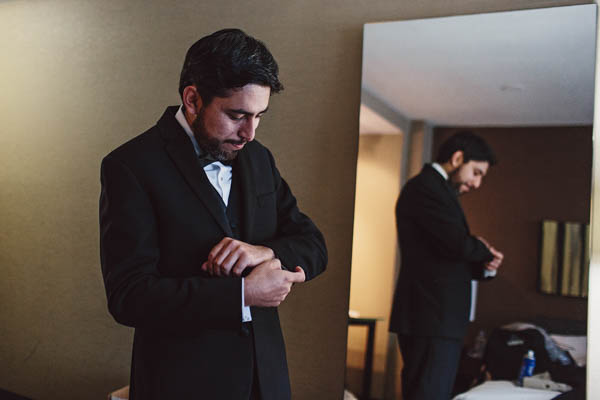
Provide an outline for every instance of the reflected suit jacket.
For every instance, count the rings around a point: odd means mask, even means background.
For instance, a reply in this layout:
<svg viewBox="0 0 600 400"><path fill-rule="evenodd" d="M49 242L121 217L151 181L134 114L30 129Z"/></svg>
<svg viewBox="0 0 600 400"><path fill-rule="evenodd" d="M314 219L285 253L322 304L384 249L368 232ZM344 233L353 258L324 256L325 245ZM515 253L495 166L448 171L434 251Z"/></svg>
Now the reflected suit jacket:
<svg viewBox="0 0 600 400"><path fill-rule="evenodd" d="M463 339L468 322L471 297L471 279L482 279L484 263L492 260L493 256L483 243L470 234L464 214L454 190L444 178L430 165L426 165L420 174L408 181L402 191L396 205L396 218L401 257L400 271L393 302L389 330L404 335L429 336Z"/></svg>
<svg viewBox="0 0 600 400"><path fill-rule="evenodd" d="M290 399L290 389L284 345L277 308L251 307L253 335L242 327L241 298L241 278L213 278L199 270L212 247L226 236L234 237L220 198L210 183L197 157L190 139L174 117L178 107L169 107L154 127L116 149L103 159L101 171L100 222L101 263L109 311L117 322L135 328L131 372L131 399L248 399L255 361L262 399ZM240 218L240 240L270 247L285 267L303 266L308 281L326 269L327 253L323 236L309 218L300 212L288 185L280 176L270 152L257 141L252 141L240 151L233 167L233 183L239 186Z"/></svg>

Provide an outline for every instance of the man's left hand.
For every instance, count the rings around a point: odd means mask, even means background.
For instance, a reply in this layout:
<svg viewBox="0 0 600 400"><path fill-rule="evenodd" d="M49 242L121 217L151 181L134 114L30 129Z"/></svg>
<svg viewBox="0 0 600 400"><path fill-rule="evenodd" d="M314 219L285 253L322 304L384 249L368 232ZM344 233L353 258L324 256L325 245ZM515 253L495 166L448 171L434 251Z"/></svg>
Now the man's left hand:
<svg viewBox="0 0 600 400"><path fill-rule="evenodd" d="M273 259L275 255L272 249L264 246L253 245L228 237L226 237L213 247L209 253L207 261L202 264L201 269L210 275L223 277L228 276L241 276L242 272L247 268L256 266L266 261Z"/></svg>
<svg viewBox="0 0 600 400"><path fill-rule="evenodd" d="M493 259L485 264L485 268L490 271L494 271L498 269L502 263L504 258L503 254L492 246L491 246L489 242L483 238L479 236L475 237L484 244L493 255Z"/></svg>
<svg viewBox="0 0 600 400"><path fill-rule="evenodd" d="M486 265L486 269L492 271L492 270L496 270L499 268L503 261L504 255L499 251L494 248L494 247L490 246L488 249L492 254L494 258L489 262Z"/></svg>

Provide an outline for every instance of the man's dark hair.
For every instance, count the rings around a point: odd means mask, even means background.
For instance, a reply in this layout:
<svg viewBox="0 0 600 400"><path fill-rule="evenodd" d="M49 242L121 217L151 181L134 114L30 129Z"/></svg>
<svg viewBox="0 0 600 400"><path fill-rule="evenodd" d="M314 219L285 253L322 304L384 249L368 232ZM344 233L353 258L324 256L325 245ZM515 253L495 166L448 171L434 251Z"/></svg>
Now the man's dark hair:
<svg viewBox="0 0 600 400"><path fill-rule="evenodd" d="M463 130L456 133L446 140L440 147L436 161L441 164L450 160L453 154L457 151L463 151L463 159L465 163L471 160L478 161L487 161L491 166L496 164L497 160L490 146L486 143L484 139L476 135L470 131Z"/></svg>
<svg viewBox="0 0 600 400"><path fill-rule="evenodd" d="M180 78L179 91L181 97L186 86L195 85L204 103L209 105L214 97L228 97L232 89L240 88L248 84L257 84L271 87L271 95L284 89L278 77L278 66L272 55L263 43L238 29L223 29L200 39L190 47L186 55Z"/></svg>

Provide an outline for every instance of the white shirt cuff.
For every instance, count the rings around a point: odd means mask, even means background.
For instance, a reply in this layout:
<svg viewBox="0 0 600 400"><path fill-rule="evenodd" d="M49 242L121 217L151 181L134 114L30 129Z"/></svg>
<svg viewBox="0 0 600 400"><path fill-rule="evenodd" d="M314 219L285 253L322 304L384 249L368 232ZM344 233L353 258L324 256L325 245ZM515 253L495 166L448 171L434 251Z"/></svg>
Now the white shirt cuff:
<svg viewBox="0 0 600 400"><path fill-rule="evenodd" d="M497 273L497 270L492 270L484 269L483 273L483 277L486 278L491 277L495 277Z"/></svg>
<svg viewBox="0 0 600 400"><path fill-rule="evenodd" d="M242 302L242 322L247 322L252 321L251 311L250 310L250 306L245 306L244 289L244 278L242 278L241 290L242 290L241 296Z"/></svg>

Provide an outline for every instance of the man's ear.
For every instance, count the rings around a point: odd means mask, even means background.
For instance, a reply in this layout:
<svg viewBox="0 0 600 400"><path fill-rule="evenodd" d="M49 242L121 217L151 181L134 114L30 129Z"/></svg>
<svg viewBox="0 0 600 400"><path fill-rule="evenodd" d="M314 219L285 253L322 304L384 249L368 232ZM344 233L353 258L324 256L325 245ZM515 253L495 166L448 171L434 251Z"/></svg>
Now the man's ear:
<svg viewBox="0 0 600 400"><path fill-rule="evenodd" d="M457 150L457 151L453 153L450 159L450 163L454 170L460 167L464 162L464 154L462 150Z"/></svg>
<svg viewBox="0 0 600 400"><path fill-rule="evenodd" d="M195 117L199 112L202 107L202 100L195 86L189 86L185 87L182 96L183 105L187 116L192 119L195 119Z"/></svg>

